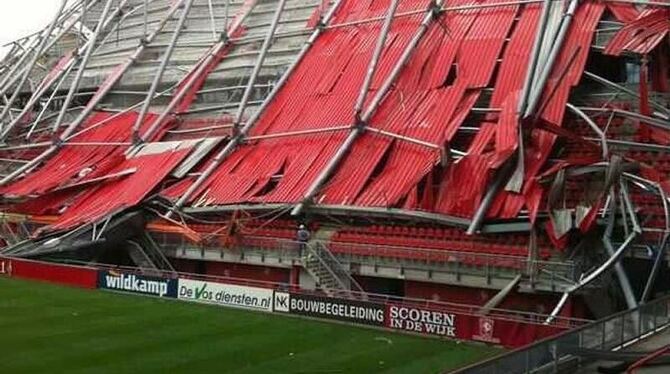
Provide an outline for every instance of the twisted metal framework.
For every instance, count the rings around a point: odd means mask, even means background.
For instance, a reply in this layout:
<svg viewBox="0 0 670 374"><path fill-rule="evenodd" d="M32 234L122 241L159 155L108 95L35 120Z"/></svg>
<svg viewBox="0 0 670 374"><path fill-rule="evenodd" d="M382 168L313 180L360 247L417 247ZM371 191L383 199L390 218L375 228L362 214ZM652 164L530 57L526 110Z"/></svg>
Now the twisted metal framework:
<svg viewBox="0 0 670 374"><path fill-rule="evenodd" d="M70 5L64 0L53 21L43 31L15 41L0 70L0 178L0 186L7 187L44 165L65 147L123 147L130 156L164 137L192 146L217 137L216 143L190 159L192 172L180 195L168 209L163 209L163 218L180 223L173 216L220 214L238 210L279 212L300 218L306 212L327 217L341 215L423 222L466 228L469 235L485 235L489 232L531 231L549 220L555 226L580 227L555 218L562 209L552 206L540 213L523 210L513 217L491 220L491 213L500 193L522 194L527 192L527 171L528 122L540 122L547 90L555 90L555 70L580 5L577 0L552 2L547 0L489 1L478 4L453 4L434 0L417 9L398 11L401 0L391 0L382 15L348 22L333 22L344 0L330 2L283 0L267 2L223 0L82 0ZM439 152L442 163L457 163L471 156L471 151L377 128L369 123L397 86L397 82L432 26L440 25L450 37L449 27L440 23L444 14L493 10L509 7L537 7L538 15L526 70L513 112L516 117L516 147L487 183L471 215L465 217L396 205L390 206L321 203L323 192L359 138L367 133ZM563 166L566 179L587 177L608 179L601 198L605 201L589 219L605 218L602 247L607 259L567 287L549 319L555 319L570 296L614 268L629 308L648 300L665 253L670 224L666 183L639 171L639 165L617 168L612 156L618 153L652 151L667 155L669 143L651 135L632 140L609 125L614 121L636 122L660 132L670 131L670 98L667 92L650 92L646 81L632 86L589 71L584 71L582 83L589 81L591 93L577 88L563 108L573 114L569 121L583 123L596 137L575 135L549 126L546 131L598 147L599 160ZM355 122L320 128L261 134L252 132L320 37L331 31L355 28L381 23L353 111ZM259 205L243 201L233 204L200 204L209 200L202 190L230 158L248 144L343 132L347 135L296 202ZM653 265L642 297L635 296L620 260L636 242L654 247ZM422 20L377 87L372 87L394 23L419 15ZM125 141L77 142L77 138L138 110ZM604 41L595 38L590 52L600 54L614 34L628 25L620 20L602 20L594 34L610 38ZM663 209L658 219L644 222L633 196L654 195ZM467 115L491 118L502 116L506 108L490 105L482 95ZM537 176L538 181L553 184L548 199L565 199L566 181L551 173ZM604 3L645 6L667 12L668 3L619 0ZM456 130L464 139L483 132L485 125L469 126L467 122ZM624 54L645 72L648 67L647 55L628 51ZM108 112L110 116L95 123L87 123L94 112ZM661 236L657 243L646 238L649 233ZM113 213L88 225L108 222ZM179 127L180 121L205 125ZM629 103L628 108L612 106L613 102ZM569 214L582 221L575 207ZM480 90L495 90L491 82ZM161 133L168 122L175 127Z"/></svg>

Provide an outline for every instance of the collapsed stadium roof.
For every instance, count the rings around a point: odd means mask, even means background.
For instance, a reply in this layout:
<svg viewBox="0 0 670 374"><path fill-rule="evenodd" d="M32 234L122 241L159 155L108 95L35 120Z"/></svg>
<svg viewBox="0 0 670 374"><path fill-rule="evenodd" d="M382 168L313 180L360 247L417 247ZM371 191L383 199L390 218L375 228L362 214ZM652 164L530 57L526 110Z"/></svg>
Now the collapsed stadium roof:
<svg viewBox="0 0 670 374"><path fill-rule="evenodd" d="M276 212L287 215L358 215L462 227L471 235L540 228L556 249L567 247L570 233L589 233L600 225L613 230L614 220L626 232L622 244L639 236L663 249L668 231L670 98L669 3L619 0L596 1L340 0L330 2L287 0L88 0L66 5L46 30L15 42L0 71L0 94L4 100L0 117L0 193L9 212L50 218L39 234L99 224L145 202L171 223L173 215L231 214L239 210Z"/></svg>

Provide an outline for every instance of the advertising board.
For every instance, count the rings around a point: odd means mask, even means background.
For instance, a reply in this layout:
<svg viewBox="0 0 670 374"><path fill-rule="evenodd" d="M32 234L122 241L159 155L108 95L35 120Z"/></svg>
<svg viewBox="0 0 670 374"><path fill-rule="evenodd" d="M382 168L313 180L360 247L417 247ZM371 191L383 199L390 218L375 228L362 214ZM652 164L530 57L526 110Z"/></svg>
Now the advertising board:
<svg viewBox="0 0 670 374"><path fill-rule="evenodd" d="M328 319L374 326L385 326L385 305L376 303L356 300L338 299L325 297L292 293L275 292L274 303L275 307L275 311L311 317Z"/></svg>
<svg viewBox="0 0 670 374"><path fill-rule="evenodd" d="M12 264L11 260L2 258L0 258L0 276L11 276L12 270Z"/></svg>
<svg viewBox="0 0 670 374"><path fill-rule="evenodd" d="M272 311L273 290L269 289L234 285L205 281L185 279L179 279L178 296L179 299L248 309L266 311Z"/></svg>
<svg viewBox="0 0 670 374"><path fill-rule="evenodd" d="M168 279L121 272L110 270L101 270L98 274L98 288L162 297L177 298L177 279Z"/></svg>
<svg viewBox="0 0 670 374"><path fill-rule="evenodd" d="M436 335L447 337L457 337L457 332L456 328L457 317L455 314L412 307L389 304L388 309L387 327L394 329L414 332L422 334Z"/></svg>

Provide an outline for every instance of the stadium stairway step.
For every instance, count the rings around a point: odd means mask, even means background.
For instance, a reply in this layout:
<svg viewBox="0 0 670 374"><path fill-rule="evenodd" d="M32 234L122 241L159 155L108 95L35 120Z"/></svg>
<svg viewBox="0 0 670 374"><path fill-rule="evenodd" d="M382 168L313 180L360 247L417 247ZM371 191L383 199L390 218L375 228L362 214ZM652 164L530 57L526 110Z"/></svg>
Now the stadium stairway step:
<svg viewBox="0 0 670 374"><path fill-rule="evenodd" d="M146 269L157 270L158 268L140 245L134 242L131 242L131 245L128 246L128 256L132 259L136 266L142 269Z"/></svg>
<svg viewBox="0 0 670 374"><path fill-rule="evenodd" d="M306 245L305 255L302 260L303 266L306 270L315 280L320 289L329 296L348 297L353 298L360 295L364 295L361 287L351 276L348 271L333 255L324 244L314 241Z"/></svg>

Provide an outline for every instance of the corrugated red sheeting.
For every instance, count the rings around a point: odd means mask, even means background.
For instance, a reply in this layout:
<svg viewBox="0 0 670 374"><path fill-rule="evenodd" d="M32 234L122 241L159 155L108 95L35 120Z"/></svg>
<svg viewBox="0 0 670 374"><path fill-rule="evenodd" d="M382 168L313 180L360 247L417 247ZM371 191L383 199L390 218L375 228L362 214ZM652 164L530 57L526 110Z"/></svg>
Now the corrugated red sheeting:
<svg viewBox="0 0 670 374"><path fill-rule="evenodd" d="M539 6L526 6L504 54L491 102L494 107L498 105L503 109L497 123L483 122L480 130L472 143L467 156L455 163L445 174L436 210L442 213L458 216L471 217L477 207L495 170L516 146L516 133L511 127L520 120L513 114L518 102L515 95L522 87L526 73L528 57L532 46L539 10ZM604 10L604 4L584 3L578 8L565 41L546 86L538 108L539 118L543 121L560 126L562 122L566 103L571 89L579 82L584 68L595 28ZM525 145L524 184L521 194L503 191L498 194L488 212L488 217L514 218L525 205L530 212L537 212L542 194L541 187L534 180L552 150L556 136L545 131L533 130ZM466 177L469 183L460 182Z"/></svg>
<svg viewBox="0 0 670 374"><path fill-rule="evenodd" d="M109 215L139 204L189 153L190 149L160 153L126 159L111 170L110 173L116 173L123 170L136 169L135 173L122 178L104 183L89 190L77 198L69 208L59 217L58 221L46 229L54 231L70 229L83 224L97 221Z"/></svg>
<svg viewBox="0 0 670 374"><path fill-rule="evenodd" d="M317 40L252 130L250 136L286 133L350 125L354 123L353 107L358 94L381 27L381 22L359 24L355 27L344 27L326 30ZM239 147L218 169L195 195L194 199L205 193L213 204L224 204L246 202L295 202L300 200L309 186L344 140L346 132L334 131L323 133L262 140ZM399 18L393 22L390 34L372 86L378 86L388 74L419 25L422 15ZM389 0L359 1L348 0L341 4L332 21L335 24L383 16L388 8ZM428 0L402 1L397 12L427 8Z"/></svg>
<svg viewBox="0 0 670 374"><path fill-rule="evenodd" d="M376 128L441 147L452 138L462 121L452 121L458 107L465 96L466 90L486 86L491 76L504 39L516 13L516 5L494 9L446 12L431 27L403 71L396 84L370 122L370 127ZM404 207L408 209L418 208L417 185L432 169L440 161L441 153L438 149L390 137L367 133L357 140L348 156L318 201L331 204L353 204L367 206L393 206L405 199ZM487 48L476 49L475 45L483 45Z"/></svg>
<svg viewBox="0 0 670 374"><path fill-rule="evenodd" d="M131 112L115 116L111 121L112 113L95 113L88 118L83 125L83 129L90 129L73 138L72 142L86 145L64 145L59 152L38 169L11 184L0 188L0 194L6 197L24 197L45 194L59 187L84 180L99 177L106 174L123 159L127 146L114 143L131 142L131 129L137 117L137 113ZM143 127L152 122L157 117L153 114L148 114L145 119ZM159 131L154 138L162 137L163 131ZM86 173L79 175L84 169L88 169ZM106 122L99 126L102 121Z"/></svg>
<svg viewBox="0 0 670 374"><path fill-rule="evenodd" d="M518 100L518 92L522 89L527 69L527 64L535 35L540 8L537 4L522 8L518 21L503 55L491 100L491 106L505 108L497 122L485 121L480 124L480 129L470 145L468 155L453 164L445 174L441 184L440 195L435 209L439 212L459 216L470 217L477 207L491 177L492 169L497 167L516 147L516 130L511 128L514 121L514 126L519 127L516 118L510 118L510 113L514 113ZM493 146L490 142L497 142L498 150ZM471 183L460 183L465 178Z"/></svg>
<svg viewBox="0 0 670 374"><path fill-rule="evenodd" d="M445 12L433 23L405 66L395 84L369 122L370 127L431 144L435 147L368 131L359 136L315 202L324 204L394 207L429 210L469 218L477 207L492 175L517 149L519 121L516 111L540 12L539 3ZM353 109L380 27L378 22L326 30L316 42L252 130L252 136L353 125ZM298 202L349 132L344 130L258 141L238 147L191 199L204 199L214 205L256 202ZM588 1L579 7L538 106L538 120L557 126L561 126L568 94L581 77L595 28L607 5ZM533 214L538 211L543 189L534 179L547 159L557 136L536 128L525 142L525 182L521 194L500 192L489 212L489 217L515 217L524 206ZM490 106L503 108L499 116L486 116L465 157L448 167L442 175L431 173L444 154L438 148L448 145L479 97L482 89L489 85L497 68ZM422 14L395 19L371 88L378 89L417 29ZM334 24L381 16L388 7L388 1L350 1L342 2L333 19ZM402 1L398 12L426 8L426 1ZM168 197L178 197L192 181L187 181L164 193ZM431 186L436 181L441 191L434 197ZM461 1L450 6L469 3Z"/></svg>
<svg viewBox="0 0 670 374"><path fill-rule="evenodd" d="M555 63L537 109L539 120L558 126L562 125L568 99L571 89L579 83L583 73L596 27L605 9L605 5L601 3L589 2L581 5L577 10L560 53ZM538 193L535 189L540 188L538 184L532 182L546 162L553 148L557 136L548 132L535 129L525 145L525 173L524 178L525 182L521 194L503 191L497 197L488 213L489 217L509 218L516 217L525 204L531 212L538 208L529 204L533 201L532 196Z"/></svg>
<svg viewBox="0 0 670 374"><path fill-rule="evenodd" d="M661 9L652 9L646 10L633 20L628 20L631 16L631 12L617 16L622 17L625 24L623 28L616 33L605 48L604 53L617 56L625 51L640 54L648 54L665 39L670 32L670 10L666 8Z"/></svg>

